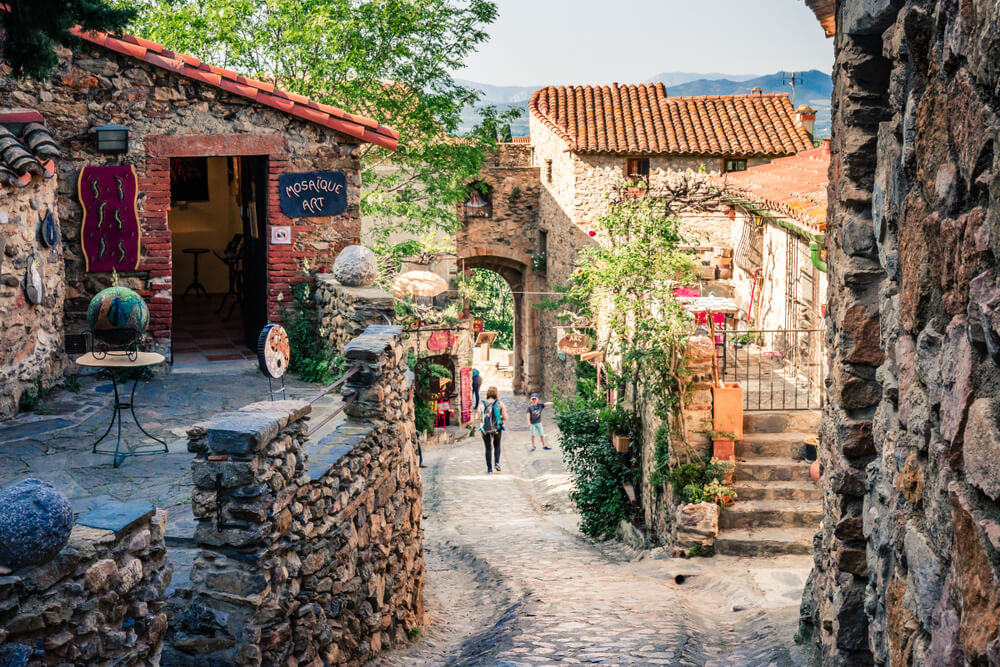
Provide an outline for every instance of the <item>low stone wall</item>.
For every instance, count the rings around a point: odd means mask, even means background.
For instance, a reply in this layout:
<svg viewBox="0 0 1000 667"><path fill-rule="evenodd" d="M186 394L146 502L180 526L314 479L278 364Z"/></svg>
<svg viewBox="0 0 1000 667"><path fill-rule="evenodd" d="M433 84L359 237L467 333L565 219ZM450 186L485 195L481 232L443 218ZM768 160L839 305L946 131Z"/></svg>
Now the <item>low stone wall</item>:
<svg viewBox="0 0 1000 667"><path fill-rule="evenodd" d="M64 362L63 348L63 306L66 287L62 244L47 249L40 241L38 232L40 217L50 210L55 215L56 181L35 176L29 185L23 188L0 187L0 311L3 323L0 327L0 420L9 418L17 414L20 396L32 382L50 384L61 375ZM37 263L44 287L44 298L41 304L33 305L25 299L24 279L27 267L33 256Z"/></svg>
<svg viewBox="0 0 1000 667"><path fill-rule="evenodd" d="M368 325L379 325L390 324L395 321L395 313L392 295L376 287L352 287L341 285L331 274L318 274L316 278L315 297L320 316L320 325L324 338L332 349L342 352L346 344L364 332Z"/></svg>
<svg viewBox="0 0 1000 667"><path fill-rule="evenodd" d="M57 557L44 564L24 567L0 577L0 664L12 667L36 665L158 665L167 623L164 594L172 575L163 540L167 513L148 504L111 502L98 507L76 522L69 540Z"/></svg>
<svg viewBox="0 0 1000 667"><path fill-rule="evenodd" d="M191 599L173 631L172 646L186 653L186 665L357 664L371 659L385 649L406 642L412 630L422 627L424 569L421 524L421 484L415 454L411 378L406 367L401 327L373 326L343 348L348 367L361 366L343 389L349 419L326 438L314 444L306 439L309 405L299 400L253 404L198 425L189 431L189 448L198 454L193 464L193 510L198 522L195 538L202 550L193 567Z"/></svg>

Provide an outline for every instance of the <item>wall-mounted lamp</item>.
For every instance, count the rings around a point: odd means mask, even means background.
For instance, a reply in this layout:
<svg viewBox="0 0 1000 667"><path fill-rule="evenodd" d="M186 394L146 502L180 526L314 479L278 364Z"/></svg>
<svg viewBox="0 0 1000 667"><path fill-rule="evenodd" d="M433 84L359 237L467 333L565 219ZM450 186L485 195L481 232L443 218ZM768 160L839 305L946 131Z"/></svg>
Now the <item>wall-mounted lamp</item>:
<svg viewBox="0 0 1000 667"><path fill-rule="evenodd" d="M128 151L128 128L117 124L107 124L95 128L97 145L97 151L101 153L124 153Z"/></svg>

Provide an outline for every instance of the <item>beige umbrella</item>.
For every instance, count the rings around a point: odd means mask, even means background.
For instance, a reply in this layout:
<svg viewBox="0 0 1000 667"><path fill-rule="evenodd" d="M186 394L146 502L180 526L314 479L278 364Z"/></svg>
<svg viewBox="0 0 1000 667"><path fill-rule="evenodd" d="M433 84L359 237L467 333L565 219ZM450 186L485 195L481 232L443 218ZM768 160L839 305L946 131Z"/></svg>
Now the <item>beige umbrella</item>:
<svg viewBox="0 0 1000 667"><path fill-rule="evenodd" d="M392 291L397 298L401 298L407 295L425 297L433 297L447 290L449 285L445 280L433 272L425 271L410 271L398 275L393 282Z"/></svg>

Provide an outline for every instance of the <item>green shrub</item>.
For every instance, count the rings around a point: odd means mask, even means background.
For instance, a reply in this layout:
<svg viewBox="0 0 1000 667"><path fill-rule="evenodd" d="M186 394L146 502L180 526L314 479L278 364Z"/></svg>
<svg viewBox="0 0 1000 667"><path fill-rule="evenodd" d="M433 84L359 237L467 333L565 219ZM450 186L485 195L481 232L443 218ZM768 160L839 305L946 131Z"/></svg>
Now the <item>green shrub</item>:
<svg viewBox="0 0 1000 667"><path fill-rule="evenodd" d="M623 487L624 482L636 483L640 447L634 446L628 454L617 453L611 445L612 424L617 426L626 425L630 434L634 434L635 417L623 410L609 406L599 397L576 396L572 399L557 401L556 420L560 433L559 438L564 460L573 477L573 489L570 494L581 515L581 531L592 537L607 538L615 533L621 520L628 517L630 503Z"/></svg>
<svg viewBox="0 0 1000 667"><path fill-rule="evenodd" d="M293 304L292 308L280 307L280 318L289 338L290 353L289 370L297 374L302 381L313 383L330 384L344 373L344 360L331 349L321 337L317 310L312 295L312 289L308 282L301 282L292 285Z"/></svg>
<svg viewBox="0 0 1000 667"><path fill-rule="evenodd" d="M700 503L706 500L704 485L697 483L689 483L681 489L681 495L686 503Z"/></svg>

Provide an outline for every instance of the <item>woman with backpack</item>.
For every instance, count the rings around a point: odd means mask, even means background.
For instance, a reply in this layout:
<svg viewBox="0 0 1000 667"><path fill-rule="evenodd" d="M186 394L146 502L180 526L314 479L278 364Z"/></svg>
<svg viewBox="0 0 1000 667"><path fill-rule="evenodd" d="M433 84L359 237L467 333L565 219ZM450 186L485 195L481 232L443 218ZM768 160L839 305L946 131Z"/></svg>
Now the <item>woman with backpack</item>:
<svg viewBox="0 0 1000 667"><path fill-rule="evenodd" d="M498 391L496 387L488 387L486 395L486 400L481 403L479 413L480 425L479 430L483 437L487 467L487 472L492 473L494 469L500 473L501 436L507 416L506 406L498 399Z"/></svg>

